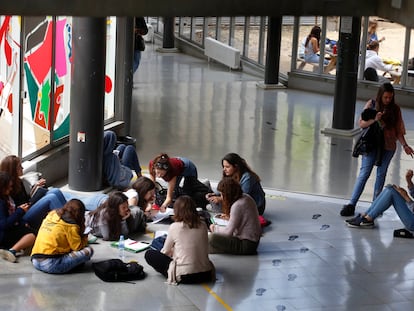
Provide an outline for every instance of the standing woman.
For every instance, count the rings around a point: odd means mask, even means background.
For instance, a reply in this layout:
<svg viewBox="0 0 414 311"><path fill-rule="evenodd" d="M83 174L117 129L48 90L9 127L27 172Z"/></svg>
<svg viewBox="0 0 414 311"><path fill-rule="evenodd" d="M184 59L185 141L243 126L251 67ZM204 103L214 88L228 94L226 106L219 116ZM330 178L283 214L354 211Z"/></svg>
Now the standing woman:
<svg viewBox="0 0 414 311"><path fill-rule="evenodd" d="M12 189L12 181L9 175L5 172L0 172L0 248L0 256L4 259L13 262L17 262L16 253L30 247L34 244L36 236L34 230L27 226L23 218L29 207L29 204L23 204L17 207L10 198L10 194Z"/></svg>
<svg viewBox="0 0 414 311"><path fill-rule="evenodd" d="M60 189L56 188L51 188L37 201L31 205L29 210L25 214L23 218L36 232L49 211L62 207L66 203L66 199ZM23 170L21 159L14 155L8 155L0 162L0 171L7 172L11 177L13 185L10 195L16 205L19 206L25 203L29 203L33 194L34 193L27 193L22 180ZM42 178L35 184L33 188L38 187L45 187L46 180Z"/></svg>
<svg viewBox="0 0 414 311"><path fill-rule="evenodd" d="M174 204L174 223L170 225L165 243L161 251L149 249L145 254L145 258L148 264L152 266L155 270L165 276L168 280L168 284L176 284L180 283L189 284L215 281L215 268L208 256L208 237L207 226L200 219L194 202L189 196L183 195L178 198Z"/></svg>
<svg viewBox="0 0 414 311"><path fill-rule="evenodd" d="M249 166L245 160L235 153L229 153L223 157L222 161L223 173L223 177L232 177L236 181L240 183L241 188L243 192L249 194L253 198L256 203L259 215L263 215L265 208L266 202L265 197L265 193L262 187L260 182L260 178ZM213 195L211 196L208 195L208 200L213 203L218 204L222 203L222 197Z"/></svg>
<svg viewBox="0 0 414 311"><path fill-rule="evenodd" d="M397 146L396 142L399 141L407 155L414 156L414 151L407 143L405 139L405 127L400 108L395 102L395 94L393 86L389 83L385 83L379 88L376 99L372 99L367 102L364 109L375 109L377 112L375 119L364 121L361 117L359 120L359 127L364 128L369 127L373 122L378 122L383 129L384 141L384 150L381 165L377 167L375 184L374 189L373 201L376 199L383 189L388 168L391 160L396 150ZM355 212L355 207L364 189L366 183L371 173L376 161L377 152L375 150L362 156L361 167L349 203L343 207L340 213L341 216L353 216Z"/></svg>
<svg viewBox="0 0 414 311"><path fill-rule="evenodd" d="M38 270L48 273L55 274L61 274L69 272L84 263L90 260L93 254L93 249L87 245L88 241L87 234L84 234L85 228L85 206L80 200L72 199L66 203L63 207L49 213L43 222L41 226L33 248L31 257L33 266Z"/></svg>
<svg viewBox="0 0 414 311"><path fill-rule="evenodd" d="M168 189L166 198L160 207L160 211L164 211L168 206L173 203L174 193L177 198L181 194L189 195L196 203L197 207L205 207L207 202L205 196L209 191L208 187L197 180L198 176L197 169L194 163L187 158L183 157L176 157L170 158L167 154L162 153L149 162L149 169L152 179L155 183L156 178L161 178L167 182L168 182ZM179 186L183 178L184 182L182 187Z"/></svg>
<svg viewBox="0 0 414 311"><path fill-rule="evenodd" d="M256 254L262 231L259 220L257 208L253 199L247 194L243 193L239 183L231 177L223 177L216 188L222 195L223 218L228 218L229 221L227 226L219 226L215 224L210 224L210 231L212 232L209 236L210 253L225 253L243 255L247 255Z"/></svg>

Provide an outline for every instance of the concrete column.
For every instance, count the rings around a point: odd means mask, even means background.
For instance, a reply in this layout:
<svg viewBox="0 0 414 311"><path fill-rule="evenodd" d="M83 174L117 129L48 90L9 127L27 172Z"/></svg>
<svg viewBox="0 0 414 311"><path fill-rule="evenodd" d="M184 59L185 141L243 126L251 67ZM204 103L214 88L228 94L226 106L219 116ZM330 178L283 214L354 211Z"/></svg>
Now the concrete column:
<svg viewBox="0 0 414 311"><path fill-rule="evenodd" d="M357 85L358 66L361 19L360 17L341 17L339 39L337 46L338 55L337 62L334 100L333 119L332 125L334 129L345 130L352 130L354 127L354 121Z"/></svg>
<svg viewBox="0 0 414 311"><path fill-rule="evenodd" d="M280 51L281 39L282 21L282 17L269 17L268 22L267 48L266 55L265 73L264 84L278 84L279 80Z"/></svg>
<svg viewBox="0 0 414 311"><path fill-rule="evenodd" d="M115 83L115 105L118 109L116 111L116 120L123 120L124 124L123 129L117 134L126 135L130 135L131 120L130 120L132 100L133 76L133 61L134 39L134 17L117 17L117 31L116 50L117 48L115 63L116 68L114 85Z"/></svg>
<svg viewBox="0 0 414 311"><path fill-rule="evenodd" d="M278 88L283 86L278 84L279 82L280 53L281 40L282 20L282 17L268 17L268 29L266 47L265 66L265 70L264 83L257 83L257 86L264 89L271 89Z"/></svg>
<svg viewBox="0 0 414 311"><path fill-rule="evenodd" d="M173 49L175 46L175 42L174 40L175 36L174 31L175 21L175 17L164 17L164 21L163 38L163 46L161 46L165 49Z"/></svg>
<svg viewBox="0 0 414 311"><path fill-rule="evenodd" d="M84 191L94 191L102 189L102 175L104 99L106 44L106 18L73 17L73 55L71 89L69 163L68 182L70 189Z"/></svg>

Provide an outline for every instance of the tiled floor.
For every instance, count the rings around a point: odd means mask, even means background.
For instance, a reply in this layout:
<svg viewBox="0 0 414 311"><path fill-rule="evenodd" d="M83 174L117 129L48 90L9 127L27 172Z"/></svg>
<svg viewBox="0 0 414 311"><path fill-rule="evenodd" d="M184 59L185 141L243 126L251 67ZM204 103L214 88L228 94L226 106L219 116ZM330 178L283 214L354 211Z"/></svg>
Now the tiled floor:
<svg viewBox="0 0 414 311"><path fill-rule="evenodd" d="M128 254L127 260L137 260L144 265L148 278L135 284L123 283L103 283L93 273L88 264L83 272L62 276L48 275L34 270L28 257L22 257L17 264L0 261L0 310L279 310L413 310L414 268L412 249L414 241L392 238L393 229L403 227L394 211L389 209L377 222L376 228L361 230L346 227L338 211L350 195L355 177L358 171L358 160L351 157L352 140L324 136L320 131L331 125L333 97L292 90L263 90L256 87L257 78L236 72L181 54L158 54L149 45L135 79L131 134L137 138L137 147L143 167L155 155L162 151L191 158L197 164L200 177L216 181L221 177L220 159L226 152L239 152L261 177L267 193L267 207L265 215L273 224L265 228L258 255L242 257L223 255L211 255L217 270L218 280L212 284L171 286L164 283L163 278L148 267L143 259L143 253ZM403 184L402 174L413 164L412 159L398 151L390 167L387 182ZM103 241L96 245L94 260L116 257L118 251ZM414 110L403 110L410 145L414 145ZM373 181L369 180L358 210L365 210L372 195ZM165 225L151 225L149 231L165 229ZM136 238L148 240L152 237L148 234ZM357 114L363 103L357 102Z"/></svg>

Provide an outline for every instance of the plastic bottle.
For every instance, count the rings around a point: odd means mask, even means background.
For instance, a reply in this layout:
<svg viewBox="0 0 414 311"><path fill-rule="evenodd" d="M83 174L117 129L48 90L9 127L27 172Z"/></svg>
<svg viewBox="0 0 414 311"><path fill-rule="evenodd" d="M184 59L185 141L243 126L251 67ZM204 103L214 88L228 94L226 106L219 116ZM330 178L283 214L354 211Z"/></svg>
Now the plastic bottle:
<svg viewBox="0 0 414 311"><path fill-rule="evenodd" d="M124 235L120 235L120 237L118 245L119 252L119 256L124 262L125 256L125 244Z"/></svg>

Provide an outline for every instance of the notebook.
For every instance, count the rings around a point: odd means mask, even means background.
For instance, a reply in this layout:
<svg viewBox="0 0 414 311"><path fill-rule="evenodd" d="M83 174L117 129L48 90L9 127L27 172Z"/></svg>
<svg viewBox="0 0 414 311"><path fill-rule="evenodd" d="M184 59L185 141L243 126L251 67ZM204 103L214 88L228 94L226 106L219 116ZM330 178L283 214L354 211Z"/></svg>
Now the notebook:
<svg viewBox="0 0 414 311"><path fill-rule="evenodd" d="M125 240L125 250L130 252L137 253L145 250L149 248L150 244L149 242L143 241L139 241L133 240L128 238L128 239ZM118 248L118 241L114 242L113 241L110 245L113 247Z"/></svg>

